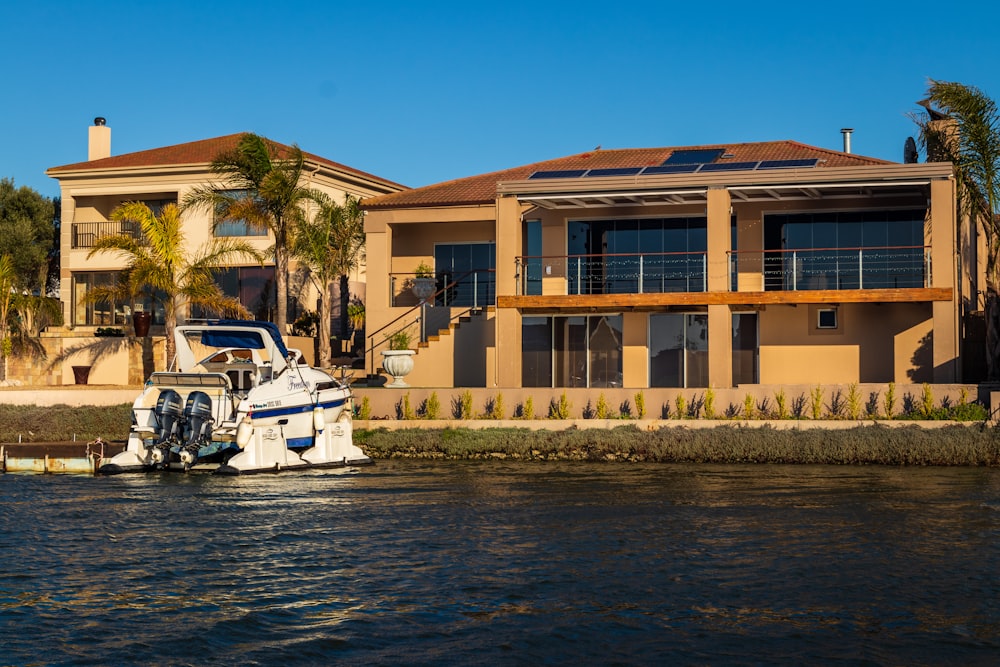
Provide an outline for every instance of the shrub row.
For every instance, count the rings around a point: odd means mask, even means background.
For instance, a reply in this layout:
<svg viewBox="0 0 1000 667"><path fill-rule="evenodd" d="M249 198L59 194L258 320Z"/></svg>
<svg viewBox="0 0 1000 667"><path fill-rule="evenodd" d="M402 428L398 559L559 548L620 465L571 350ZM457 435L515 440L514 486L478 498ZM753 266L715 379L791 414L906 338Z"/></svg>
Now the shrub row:
<svg viewBox="0 0 1000 667"><path fill-rule="evenodd" d="M920 397L908 393L897 397L895 383L889 383L884 394L875 390L864 397L855 383L848 386L847 392L838 388L826 394L820 385L806 394L789 397L782 388L769 397L758 398L748 393L740 405L730 404L720 411L716 403L715 391L710 388L689 395L678 394L672 402L661 404L658 417L662 419L722 419L745 420L783 419L916 419L974 421L986 421L989 412L983 405L968 400L967 391L963 388L958 400L954 402L947 396L936 402L930 384L923 384ZM595 403L591 400L576 414L565 393L551 400L544 415L537 415L531 396L507 413L502 392L488 399L482 410L476 412L471 391L465 390L451 400L449 413L445 414L436 391L418 405L413 402L408 391L395 405L396 419L440 419L450 417L456 419L570 419L577 416L587 419L641 419L647 417L646 400L642 390L634 395L634 404L627 399L616 408L608 403L604 393L599 394ZM365 420L372 418L369 397L364 397L356 406L355 417Z"/></svg>

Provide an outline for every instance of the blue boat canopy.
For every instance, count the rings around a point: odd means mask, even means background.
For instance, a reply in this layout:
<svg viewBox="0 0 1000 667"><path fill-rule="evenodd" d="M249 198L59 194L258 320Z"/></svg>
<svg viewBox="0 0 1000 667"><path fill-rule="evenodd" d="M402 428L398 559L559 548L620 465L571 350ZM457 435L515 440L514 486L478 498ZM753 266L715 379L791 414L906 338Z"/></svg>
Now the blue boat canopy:
<svg viewBox="0 0 1000 667"><path fill-rule="evenodd" d="M251 349L265 349L265 343L258 331L249 330L245 331L233 330L241 328L263 329L267 331L282 358L287 359L289 355L288 351L275 324L264 321L240 320L217 320L211 324L227 327L223 330L206 329L202 331L201 340L202 344L213 347L239 347Z"/></svg>

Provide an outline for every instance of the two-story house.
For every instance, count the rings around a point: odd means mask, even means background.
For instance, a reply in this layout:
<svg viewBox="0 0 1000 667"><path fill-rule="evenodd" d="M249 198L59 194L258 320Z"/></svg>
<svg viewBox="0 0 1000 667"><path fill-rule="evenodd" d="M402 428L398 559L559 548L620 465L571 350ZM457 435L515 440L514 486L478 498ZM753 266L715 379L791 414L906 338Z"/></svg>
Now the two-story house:
<svg viewBox="0 0 1000 667"><path fill-rule="evenodd" d="M62 203L60 294L68 331L45 334L62 339L60 344L50 341L50 357L81 343L99 327L126 327L132 311L152 312L152 334L162 336L163 315L148 297L140 296L131 303L91 303L84 297L93 286L111 284L124 265L121 258L109 252L87 257L96 238L108 234L141 234L137 226L129 222L111 222L111 212L125 201L143 201L156 212L168 203L180 204L190 190L204 186L226 188L225 182L210 169L213 159L222 152L235 148L242 134L236 134L119 155L111 153L111 130L101 117L89 128L87 161L49 168L46 173L60 182ZM305 186L322 191L338 202L348 195L364 198L405 190L405 186L310 153L305 153ZM262 265L254 263L220 267L218 279L226 295L237 296L256 318L272 320L275 312L273 260ZM264 252L274 244L273 235L237 221L216 225L211 211L193 210L185 212L183 219L187 242L193 251L214 236L240 236ZM90 382L121 385L136 380L135 363L112 357L94 368ZM295 262L292 269L289 323L302 311L316 311L317 295L308 281L295 282ZM34 377L31 381L57 384L72 382L70 363L93 364L87 355L77 354L49 377ZM366 272L363 263L350 282L351 294L364 299ZM186 312L181 317L205 317L210 313ZM289 147L275 143L279 155ZM155 366L160 369L166 360L158 359Z"/></svg>
<svg viewBox="0 0 1000 667"><path fill-rule="evenodd" d="M376 356L386 334L408 326L422 342L408 383L417 387L736 387L743 384L960 383L963 315L976 308L979 241L958 215L952 166L945 163L897 163L786 141L688 147L599 150L367 199L368 327ZM433 266L439 292L420 308L406 289L420 263Z"/></svg>

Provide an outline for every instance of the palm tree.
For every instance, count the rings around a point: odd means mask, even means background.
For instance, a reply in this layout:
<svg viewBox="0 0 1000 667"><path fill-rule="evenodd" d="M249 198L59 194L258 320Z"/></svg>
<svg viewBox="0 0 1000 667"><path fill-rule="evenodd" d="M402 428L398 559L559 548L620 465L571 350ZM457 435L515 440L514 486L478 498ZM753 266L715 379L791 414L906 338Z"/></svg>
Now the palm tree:
<svg viewBox="0 0 1000 667"><path fill-rule="evenodd" d="M242 135L235 149L222 152L212 162L211 169L224 179L226 189L208 186L195 189L185 196L182 207L208 209L215 214L215 224L242 221L252 229L270 231L274 236L273 254L275 265L276 295L276 313L275 322L282 334L286 333L287 315L288 269L292 233L295 226L304 216L303 205L316 197L316 193L307 187L300 185L304 167L304 155L296 145L290 146L284 156L275 143L257 135L249 133Z"/></svg>
<svg viewBox="0 0 1000 667"><path fill-rule="evenodd" d="M23 289L23 276L18 270L12 257L8 253L0 256L0 380L6 379L6 360L15 351L25 354L44 357L46 353L38 338L41 329L52 323L61 323L62 306L57 299L31 294Z"/></svg>
<svg viewBox="0 0 1000 667"><path fill-rule="evenodd" d="M347 337L349 330L349 321L348 307L350 302L349 279L350 274L357 269L365 259L364 243L365 245L364 216L360 203L360 197L346 195L344 204L339 207L337 222L333 228L335 253L331 259L333 266L339 277L339 288L341 323L341 337Z"/></svg>
<svg viewBox="0 0 1000 667"><path fill-rule="evenodd" d="M6 361L13 348L11 332L11 323L17 291L16 286L17 276L12 259L9 254L0 255L0 379L6 379Z"/></svg>
<svg viewBox="0 0 1000 667"><path fill-rule="evenodd" d="M957 83L931 80L928 90L928 99L920 103L928 109L927 117L919 120L922 142L928 149L928 153L936 158L950 161L954 164L960 204L963 212L982 230L986 243L985 289L986 349L988 380L1000 380L1000 252L1000 113L995 102L978 88Z"/></svg>
<svg viewBox="0 0 1000 667"><path fill-rule="evenodd" d="M358 266L363 257L364 230L359 198L346 195L344 204L338 204L324 194L317 198L319 209L312 219L301 221L296 230L293 254L307 267L309 277L320 294L319 333L320 365L330 366L330 352L331 286L335 280L340 279L341 323L341 336L346 338L348 331L349 273Z"/></svg>
<svg viewBox="0 0 1000 667"><path fill-rule="evenodd" d="M262 261L262 255L248 243L234 239L216 239L202 246L191 255L187 254L186 239L182 225L180 209L174 204L165 205L158 216L143 202L126 202L112 211L111 220L139 223L142 238L122 234L105 236L96 240L87 257L100 253L115 253L127 263L113 285L93 288L85 297L90 302L127 300L145 291L164 308L168 366L176 352L173 336L178 314L185 303L198 306L224 315L248 318L250 313L236 298L226 296L214 279L213 269L242 260Z"/></svg>

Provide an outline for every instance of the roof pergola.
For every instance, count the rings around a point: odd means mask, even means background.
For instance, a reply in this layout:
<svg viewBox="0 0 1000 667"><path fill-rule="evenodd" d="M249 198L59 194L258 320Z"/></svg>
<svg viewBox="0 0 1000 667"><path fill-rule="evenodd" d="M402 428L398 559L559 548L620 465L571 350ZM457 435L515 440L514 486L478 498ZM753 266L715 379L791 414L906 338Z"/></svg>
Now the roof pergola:
<svg viewBox="0 0 1000 667"><path fill-rule="evenodd" d="M915 164L816 169L791 169L773 173L731 171L723 174L631 176L592 178L559 178L502 182L497 185L497 194L517 197L519 201L548 210L561 210L587 208L652 206L707 203L709 189L727 190L734 202L761 202L872 198L927 196L930 180L952 177L952 165L944 163Z"/></svg>

